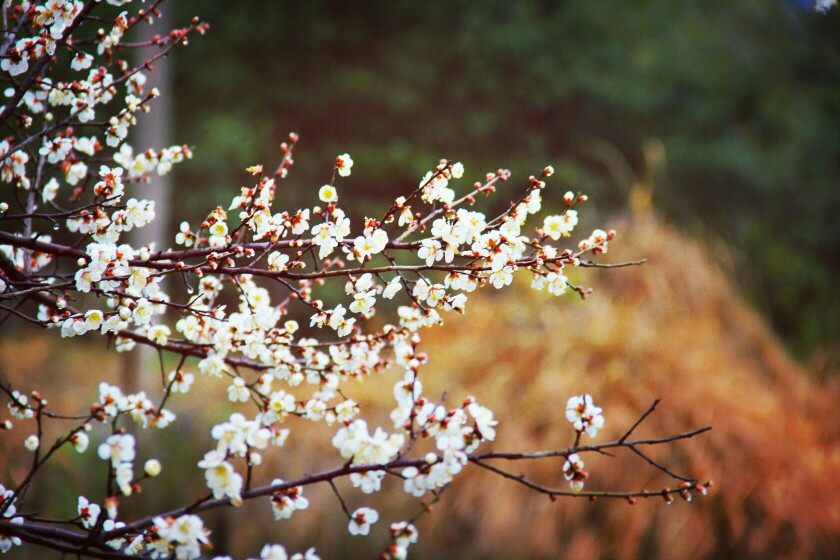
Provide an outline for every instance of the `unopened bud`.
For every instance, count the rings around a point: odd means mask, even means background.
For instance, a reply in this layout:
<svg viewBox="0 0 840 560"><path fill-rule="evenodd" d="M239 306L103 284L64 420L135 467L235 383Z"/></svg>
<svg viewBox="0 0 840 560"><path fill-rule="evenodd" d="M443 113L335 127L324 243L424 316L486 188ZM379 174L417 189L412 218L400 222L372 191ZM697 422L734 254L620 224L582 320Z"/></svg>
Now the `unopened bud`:
<svg viewBox="0 0 840 560"><path fill-rule="evenodd" d="M144 468L144 472L150 477L155 477L159 475L161 471L162 467L160 461L156 459L150 459L145 462Z"/></svg>
<svg viewBox="0 0 840 560"><path fill-rule="evenodd" d="M30 435L25 439L24 443L24 447L29 451L34 452L39 446L39 438L35 435Z"/></svg>
<svg viewBox="0 0 840 560"><path fill-rule="evenodd" d="M105 499L105 507L107 514L110 519L114 519L117 517L118 505L119 504L117 498L114 496L110 496Z"/></svg>
<svg viewBox="0 0 840 560"><path fill-rule="evenodd" d="M569 191L565 193L564 197L564 201L567 206L571 206L575 198L575 194L571 191Z"/></svg>

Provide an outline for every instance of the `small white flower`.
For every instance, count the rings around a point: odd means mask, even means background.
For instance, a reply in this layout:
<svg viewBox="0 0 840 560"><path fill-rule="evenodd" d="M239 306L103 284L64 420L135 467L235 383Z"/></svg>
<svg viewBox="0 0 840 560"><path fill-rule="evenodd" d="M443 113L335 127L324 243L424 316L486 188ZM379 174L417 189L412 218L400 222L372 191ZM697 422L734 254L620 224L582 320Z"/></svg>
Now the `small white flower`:
<svg viewBox="0 0 840 560"><path fill-rule="evenodd" d="M325 185L320 188L319 193L319 199L324 202L330 203L338 200L338 196L337 189L330 185Z"/></svg>
<svg viewBox="0 0 840 560"><path fill-rule="evenodd" d="M566 413L567 420L573 424L575 430L579 432L586 431L590 437L595 437L599 429L603 427L605 423L604 417L601 414L604 409L594 406L592 396L588 394L583 395L571 397L567 402Z"/></svg>
<svg viewBox="0 0 840 560"><path fill-rule="evenodd" d="M381 489L381 482L385 475L385 471L370 471L363 473L350 473L350 479L353 486L361 489L363 493L368 494L375 493Z"/></svg>
<svg viewBox="0 0 840 560"><path fill-rule="evenodd" d="M247 402L250 396L250 392L243 378L238 377L233 380L233 384L228 387L228 397L230 401L235 402L239 401L242 402Z"/></svg>
<svg viewBox="0 0 840 560"><path fill-rule="evenodd" d="M78 499L78 513L82 523L85 528L89 529L95 526L101 512L100 506L94 503L90 503L85 497L81 496Z"/></svg>
<svg viewBox="0 0 840 560"><path fill-rule="evenodd" d="M89 436L83 431L79 431L70 436L69 440L74 447L78 453L84 453L89 445Z"/></svg>
<svg viewBox="0 0 840 560"><path fill-rule="evenodd" d="M191 385L194 381L194 375L191 373L185 373L181 371L171 371L168 378L171 383L171 392L186 394L189 390Z"/></svg>
<svg viewBox="0 0 840 560"><path fill-rule="evenodd" d="M401 280L399 276L397 276L387 283L382 293L382 297L386 299L392 299L396 294L402 287Z"/></svg>
<svg viewBox="0 0 840 560"><path fill-rule="evenodd" d="M132 495L132 489L131 482L134 475L132 465L131 463L122 463L116 467L115 480L123 495L128 496Z"/></svg>
<svg viewBox="0 0 840 560"><path fill-rule="evenodd" d="M26 438L24 442L24 446L28 451L33 452L38 449L40 441L37 435L31 435Z"/></svg>
<svg viewBox="0 0 840 560"><path fill-rule="evenodd" d="M493 414L491 410L478 404L473 401L467 408L471 416L472 416L481 435L484 440L492 441L495 437L495 429L494 427L499 423L493 419Z"/></svg>
<svg viewBox="0 0 840 560"><path fill-rule="evenodd" d="M49 182L44 186L42 193L42 198L44 202L48 202L54 200L56 196L59 187L59 183L55 178L51 178Z"/></svg>
<svg viewBox="0 0 840 560"><path fill-rule="evenodd" d="M284 271L288 268L287 265L290 259L288 255L280 252L272 252L267 259L268 269L272 271Z"/></svg>
<svg viewBox="0 0 840 560"><path fill-rule="evenodd" d="M378 521L379 515L377 511L366 507L360 507L352 515L348 527L348 529L351 535L368 535L370 531L370 526Z"/></svg>
<svg viewBox="0 0 840 560"><path fill-rule="evenodd" d="M339 155L336 159L336 167L338 174L342 177L348 177L351 173L351 169L354 163L352 159L346 152L345 154Z"/></svg>
<svg viewBox="0 0 840 560"><path fill-rule="evenodd" d="M110 461L115 468L124 462L132 462L135 456L135 441L133 436L129 434L115 434L108 437L105 442L100 445L98 449L98 454L101 459Z"/></svg>
<svg viewBox="0 0 840 560"><path fill-rule="evenodd" d="M93 60L92 56L86 53L78 52L71 62L71 68L77 71L84 70L90 68Z"/></svg>
<svg viewBox="0 0 840 560"><path fill-rule="evenodd" d="M578 222L577 212L574 210L567 210L564 214L545 217L543 228L544 233L553 240L558 240L562 237L568 236L571 233Z"/></svg>
<svg viewBox="0 0 840 560"><path fill-rule="evenodd" d="M199 467L205 469L205 477L207 485L213 492L214 498L221 499L226 496L230 497L234 502L241 500L240 493L243 482L242 476L236 473L232 465L226 461L224 455L215 450L206 453L204 459L198 463Z"/></svg>
<svg viewBox="0 0 840 560"><path fill-rule="evenodd" d="M275 520L286 519L290 518L295 511L306 509L309 505L308 499L303 496L303 486L297 486L283 490L272 493L271 500L272 508ZM274 479L271 484L274 486L283 484L283 479Z"/></svg>

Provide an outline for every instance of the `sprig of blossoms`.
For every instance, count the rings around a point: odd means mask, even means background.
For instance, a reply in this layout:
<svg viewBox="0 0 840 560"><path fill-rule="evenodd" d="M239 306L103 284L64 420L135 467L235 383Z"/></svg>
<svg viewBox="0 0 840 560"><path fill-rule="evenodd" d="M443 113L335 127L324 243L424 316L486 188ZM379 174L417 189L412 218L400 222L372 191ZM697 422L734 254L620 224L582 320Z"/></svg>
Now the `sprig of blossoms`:
<svg viewBox="0 0 840 560"><path fill-rule="evenodd" d="M596 437L598 430L604 426L605 420L601 413L603 412L602 408L595 406L591 395L586 394L578 396L573 396L568 400L566 410L566 419L573 424L575 430L580 433L585 432L591 437Z"/></svg>
<svg viewBox="0 0 840 560"><path fill-rule="evenodd" d="M294 512L308 508L309 504L308 499L303 496L303 486L295 486L290 488L274 492L271 497L271 504L275 520L286 519L290 518ZM281 479L274 479L271 484L273 486L281 485L284 481Z"/></svg>
<svg viewBox="0 0 840 560"><path fill-rule="evenodd" d="M563 472L566 479L574 491L579 492L583 489L584 483L589 474L584 470L584 463L578 454L570 454L567 458L563 466Z"/></svg>
<svg viewBox="0 0 840 560"><path fill-rule="evenodd" d="M350 534L356 536L360 535L364 536L369 534L371 525L375 524L379 519L379 515L377 511L367 507L360 507L352 513L348 527Z"/></svg>

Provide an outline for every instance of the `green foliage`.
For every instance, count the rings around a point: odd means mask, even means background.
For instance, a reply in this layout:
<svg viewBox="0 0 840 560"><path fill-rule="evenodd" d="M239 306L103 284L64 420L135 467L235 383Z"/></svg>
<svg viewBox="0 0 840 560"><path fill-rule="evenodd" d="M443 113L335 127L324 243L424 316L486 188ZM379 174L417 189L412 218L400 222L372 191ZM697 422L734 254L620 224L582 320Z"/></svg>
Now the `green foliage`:
<svg viewBox="0 0 840 560"><path fill-rule="evenodd" d="M441 156L461 160L475 179L504 164L521 180L552 162L569 188L582 188L618 209L626 206L627 181L614 174L615 157L605 158L604 145L624 156L636 177L650 177L642 150L647 140L658 139L665 148L668 173L654 176L655 205L671 219L698 233L712 232L734 250L744 289L768 313L781 335L801 354L840 339L840 312L835 287L840 276L840 229L832 223L840 202L836 179L840 174L840 13L813 14L793 0L685 3L660 0L629 2L561 1L409 2L405 1L352 3L321 0L281 3L241 0L235 4L189 0L174 3L184 20L197 13L211 23L212 40L201 40L177 55L176 139L197 146L195 164L178 169L179 179L193 186L184 196L191 208L206 209L208 200L227 200L248 178L240 170L251 163L277 164L278 145L291 130L302 136L291 189L280 194L290 205L313 201L316 188L328 180L334 156L349 150L357 164L342 193L356 198L358 214L373 212L382 202L411 187Z"/></svg>

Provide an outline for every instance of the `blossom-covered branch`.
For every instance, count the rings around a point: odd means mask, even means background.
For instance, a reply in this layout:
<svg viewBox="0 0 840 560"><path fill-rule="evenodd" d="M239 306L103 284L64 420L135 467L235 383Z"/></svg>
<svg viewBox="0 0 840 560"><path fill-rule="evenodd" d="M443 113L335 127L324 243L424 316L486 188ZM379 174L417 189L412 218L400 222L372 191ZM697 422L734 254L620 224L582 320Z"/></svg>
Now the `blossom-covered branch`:
<svg viewBox="0 0 840 560"><path fill-rule="evenodd" d="M104 335L118 352L130 352L139 344L176 356L177 366L168 372L161 358L160 384L153 390L128 393L108 379L79 411L55 412L39 389L0 384L15 422L32 429L21 450L33 454L25 477L0 483L0 552L23 542L81 556L115 558L124 556L198 558L210 540L199 513L225 505L242 506L248 500L268 496L278 521L310 506L303 488L320 482L332 485L352 535L368 535L380 514L367 506L351 511L332 481L345 477L365 495L379 491L388 475L399 479L408 495L434 500L470 463L550 496L637 498L652 493L583 490L587 476L581 454L625 448L678 483L661 494L688 497L706 487L652 459L643 447L692 438L708 428L658 439L629 439L653 407L617 441L582 446L582 436L595 437L605 418L589 394L570 398L566 411L576 439L569 448L538 452L480 450L495 439L497 420L474 396L451 408L424 394L420 370L427 358L419 349L423 329L442 324L446 312L465 313L468 297L479 287L505 288L520 274L535 288L559 296L572 291L585 298L592 290L569 280L568 269L638 265L597 261L617 234L600 229L580 236L575 229L586 194L569 190L558 204L562 211L533 220L543 209L543 194L555 170L549 165L523 182L499 214L485 214L480 202L512 179L506 169L478 175L471 183L462 164L443 158L400 197L384 204L379 218L353 219L338 203L355 163L349 154L340 154L325 169L326 184L306 187L312 203L300 208L285 207L281 187L289 178L299 137L293 133L279 147L276 171L255 164L246 170L252 178L227 204L207 207L204 220L181 223L175 238L144 245L131 245L127 234L155 219L155 202L143 198L144 185L193 155L186 145L136 151L126 140L139 115L152 109L160 92L144 87L151 63L209 28L198 19L153 41L128 40L133 30L159 15L160 0L129 14L131 0L87 1L66 0L20 1L3 4L6 27L0 53L2 77L9 85L0 120L8 134L0 142L0 321L14 318L55 331L61 338ZM208 493L196 503L130 520L121 516L120 506L165 469L154 457L135 470L137 451L149 431L177 426L177 401L196 383L223 383L236 410L226 421L207 427L215 444L194 467ZM87 453L96 424L108 431L95 446L103 467L105 493L94 498L78 495L76 517L47 520L26 510L28 493L35 492L44 465L59 452ZM300 421L324 424L344 465L320 473L254 486L264 455L285 444ZM350 380L383 383L370 375L394 367L404 371L393 387L389 428L368 425L360 405L341 390ZM560 457L568 490L530 480L498 467L493 460L549 460ZM402 559L419 535L412 519L391 523L389 556ZM135 66L122 58L130 49L152 45L160 51ZM287 558L281 545L266 544L261 558ZM43 439L60 422L61 435L51 445ZM292 557L316 558L314 548Z"/></svg>
<svg viewBox="0 0 840 560"><path fill-rule="evenodd" d="M634 504L636 498L661 497L669 504L676 495L690 502L693 493L705 494L711 483L674 475L681 483L655 492L644 490L626 492L581 490L587 476L580 454L623 448L635 450L640 446L663 444L694 437L710 429L706 428L662 438L630 440L624 437L608 443L585 445L577 444L565 449L524 453L499 452L441 453L430 452L421 457L410 458L394 448L383 450L387 461L378 463L369 454L383 452L382 446L395 445L399 438L384 438L383 434L354 438L351 460L340 467L289 481L276 480L270 485L242 491L236 496L213 494L191 505L154 515L94 535L57 529L28 519L26 515L19 516L20 521L8 529L8 533L24 540L34 538L33 543L45 539L57 540L68 551L80 546L108 551L102 558L114 557L111 550L126 542L160 542L157 525L161 519L179 519L202 512L258 498L269 497L277 519L289 517L296 510L308 508L308 501L303 496L303 487L326 482L334 488L333 480L347 476L367 494L377 490L385 474L393 474L402 480L406 492L420 498L428 492L437 495L464 465L471 463L524 485L553 499L559 496L598 498L620 498ZM567 490L545 486L487 463L488 460L546 460L564 458L563 473L573 489ZM570 398L566 413L576 434L597 435L598 427L603 425L603 417L588 395ZM79 507L83 527L91 525L101 510L82 498ZM346 432L366 433L363 421L357 420L336 436L333 443L340 449L346 449ZM488 423L487 411L469 399L464 404L470 414L476 413L486 421L483 428L488 435L492 432L492 419ZM234 477L225 468L208 478L208 483L224 484ZM422 430L442 433L439 426L425 424ZM341 501L349 517L352 531L358 524ZM448 419L457 418L459 408L445 414ZM478 419L474 418L476 428L481 429Z"/></svg>

